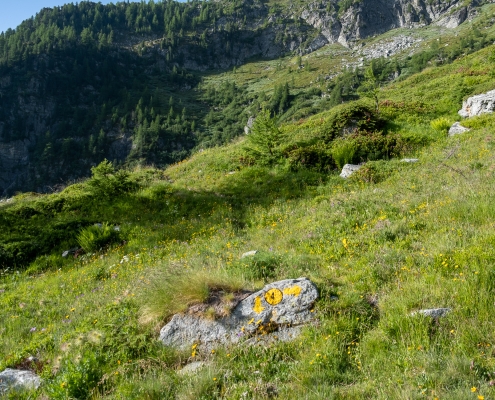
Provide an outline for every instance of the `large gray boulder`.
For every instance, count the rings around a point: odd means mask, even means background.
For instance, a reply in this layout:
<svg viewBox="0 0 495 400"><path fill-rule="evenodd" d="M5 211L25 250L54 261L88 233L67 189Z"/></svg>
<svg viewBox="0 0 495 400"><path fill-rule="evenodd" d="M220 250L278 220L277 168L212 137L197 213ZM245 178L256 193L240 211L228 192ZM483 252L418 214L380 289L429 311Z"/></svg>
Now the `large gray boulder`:
<svg viewBox="0 0 495 400"><path fill-rule="evenodd" d="M160 340L166 345L184 349L196 345L198 349L211 349L221 344L236 343L241 340L264 341L281 340L285 341L295 338L298 334L301 326L313 320L314 316L312 308L314 303L318 297L318 292L314 284L306 278L283 280L267 285L261 290L250 295L238 303L229 316L214 320L192 313L175 315L170 322L161 329Z"/></svg>
<svg viewBox="0 0 495 400"><path fill-rule="evenodd" d="M7 369L0 373L0 395L5 394L10 391L28 390L36 389L41 385L41 378L31 371L23 370L19 370L7 368Z"/></svg>
<svg viewBox="0 0 495 400"><path fill-rule="evenodd" d="M462 109L458 111L458 114L463 117L469 117L476 116L487 113L492 113L495 109L495 89L486 93L470 97L465 101L463 103Z"/></svg>

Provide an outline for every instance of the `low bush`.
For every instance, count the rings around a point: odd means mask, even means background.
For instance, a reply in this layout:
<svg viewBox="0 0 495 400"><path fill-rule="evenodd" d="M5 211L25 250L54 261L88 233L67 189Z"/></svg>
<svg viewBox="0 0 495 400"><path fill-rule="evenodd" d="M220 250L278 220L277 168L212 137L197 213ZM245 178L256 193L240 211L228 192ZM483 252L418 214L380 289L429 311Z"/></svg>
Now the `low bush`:
<svg viewBox="0 0 495 400"><path fill-rule="evenodd" d="M128 172L124 170L115 170L115 169L111 162L105 159L97 166L91 168L92 176L87 182L87 184L95 195L99 197L111 197L129 191L135 187L135 183L130 181Z"/></svg>
<svg viewBox="0 0 495 400"><path fill-rule="evenodd" d="M443 117L430 121L430 125L431 127L438 132L447 133L447 132L452 124L447 118Z"/></svg>
<svg viewBox="0 0 495 400"><path fill-rule="evenodd" d="M361 102L352 102L336 107L325 126L324 138L328 141L330 141L340 136L344 136L350 134L360 131L364 131L373 132L382 129L385 125L385 120L380 117L371 107Z"/></svg>
<svg viewBox="0 0 495 400"><path fill-rule="evenodd" d="M76 360L66 359L62 367L62 372L58 375L56 379L49 388L50 398L55 400L70 399L84 400L90 398L104 374L101 367L102 361L92 352L87 351Z"/></svg>
<svg viewBox="0 0 495 400"><path fill-rule="evenodd" d="M326 143L321 142L309 145L299 145L291 146L287 149L284 150L284 155L287 159L289 164L289 169L292 171L296 171L302 168L310 169L319 172L327 172L335 166L335 162L333 160L330 148Z"/></svg>

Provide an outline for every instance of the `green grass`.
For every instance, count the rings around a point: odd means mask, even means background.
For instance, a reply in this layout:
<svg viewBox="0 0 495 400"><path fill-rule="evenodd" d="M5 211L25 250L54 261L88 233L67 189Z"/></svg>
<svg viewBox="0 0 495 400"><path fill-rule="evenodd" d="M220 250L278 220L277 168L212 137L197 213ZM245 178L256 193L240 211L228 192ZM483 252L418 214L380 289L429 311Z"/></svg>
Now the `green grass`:
<svg viewBox="0 0 495 400"><path fill-rule="evenodd" d="M431 68L380 90L380 114L387 122L387 132L408 140L402 156L419 157L419 163L407 164L395 159L368 161L365 172L343 181L336 169L324 173L308 169L290 170L283 162L271 167L246 163L242 139L228 146L205 150L163 171L143 169L130 172L125 190L96 192L88 180L51 195L23 194L0 206L0 239L7 249L20 249L17 265L2 265L0 284L0 368L22 366L27 356L37 356L44 383L40 390L26 394L24 398L165 399L262 398L353 399L494 399L495 361L494 357L495 222L495 116L489 115L462 121L471 131L451 138L430 124L443 118L453 122L464 97L495 88L493 45L445 66ZM232 346L199 355L162 346L158 341L159 322L190 304L207 299L210 290L223 290L225 295L245 287L258 288L268 281L309 276L317 285L321 295L315 310L320 323L306 327L298 341L267 346ZM321 141L329 129L329 123L341 107L280 127L289 140L284 145ZM61 252L77 245L78 232L103 222L121 227L121 237L76 258L61 258ZM436 321L411 314L420 308L452 307L450 314ZM198 374L184 375L177 373L186 363L201 360L208 363ZM240 259L249 249L260 251L254 258Z"/></svg>

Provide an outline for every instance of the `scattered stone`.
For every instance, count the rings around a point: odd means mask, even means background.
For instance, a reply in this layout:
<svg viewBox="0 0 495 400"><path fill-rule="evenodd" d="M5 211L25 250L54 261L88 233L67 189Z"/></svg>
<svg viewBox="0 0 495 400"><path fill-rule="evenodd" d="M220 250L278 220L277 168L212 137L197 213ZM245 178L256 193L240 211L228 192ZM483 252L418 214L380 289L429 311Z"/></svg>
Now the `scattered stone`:
<svg viewBox="0 0 495 400"><path fill-rule="evenodd" d="M482 114L488 113L492 113L495 109L495 89L486 93L470 97L465 101L463 103L462 109L458 111L458 114L463 117L467 117L478 116Z"/></svg>
<svg viewBox="0 0 495 400"><path fill-rule="evenodd" d="M198 350L209 350L220 344L236 343L242 340L251 344L291 340L299 335L301 326L314 320L314 315L312 307L318 296L318 292L314 284L306 278L283 280L267 285L261 290L252 294L240 301L230 314L216 320L207 319L201 316L186 314L176 314L169 323L162 328L160 334L160 339L165 345L185 349L197 344Z"/></svg>
<svg viewBox="0 0 495 400"><path fill-rule="evenodd" d="M447 135L452 136L457 134L461 134L465 132L470 131L470 129L463 126L458 122L455 122L450 128Z"/></svg>
<svg viewBox="0 0 495 400"><path fill-rule="evenodd" d="M197 372L201 369L207 366L207 363L202 361L197 361L188 364L181 369L182 370L176 371L181 375L186 375L193 374Z"/></svg>
<svg viewBox="0 0 495 400"><path fill-rule="evenodd" d="M415 163L419 161L419 159L415 158L405 158L401 160L401 162L410 163Z"/></svg>
<svg viewBox="0 0 495 400"><path fill-rule="evenodd" d="M258 252L258 250L253 250L242 254L241 259L248 257L250 257L256 255Z"/></svg>
<svg viewBox="0 0 495 400"><path fill-rule="evenodd" d="M425 309L414 312L411 314L412 316L420 314L428 317L437 318L443 317L451 311L451 308L435 308L433 309Z"/></svg>
<svg viewBox="0 0 495 400"><path fill-rule="evenodd" d="M361 167L361 165L345 164L340 175L340 177L345 178L347 178L351 176L354 172L358 171Z"/></svg>
<svg viewBox="0 0 495 400"><path fill-rule="evenodd" d="M8 368L0 373L0 394L5 394L12 390L16 391L37 389L41 385L41 380L36 374L31 371L25 370L17 370Z"/></svg>
<svg viewBox="0 0 495 400"><path fill-rule="evenodd" d="M62 257L66 258L67 257L71 254L76 254L76 253L79 249L80 248L77 247L67 250L62 253Z"/></svg>
<svg viewBox="0 0 495 400"><path fill-rule="evenodd" d="M411 36L400 35L390 39L383 40L378 43L372 45L366 46L361 50L362 59L360 60L361 62L365 59L369 59L384 58L390 57L394 55L412 47L417 47L421 41L421 39L411 37Z"/></svg>

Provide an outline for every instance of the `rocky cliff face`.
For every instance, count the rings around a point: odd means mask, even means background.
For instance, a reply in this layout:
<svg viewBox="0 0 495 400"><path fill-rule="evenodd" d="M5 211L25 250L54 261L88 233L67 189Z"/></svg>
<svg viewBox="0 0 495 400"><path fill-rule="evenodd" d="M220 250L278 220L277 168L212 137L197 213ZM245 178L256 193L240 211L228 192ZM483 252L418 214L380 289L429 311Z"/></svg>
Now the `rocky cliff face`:
<svg viewBox="0 0 495 400"><path fill-rule="evenodd" d="M402 27L413 27L426 25L434 23L453 29L466 20L468 13L473 11L475 4L464 6L460 0L439 1L430 3L422 0L365 0L359 2L355 2L345 10L339 10L336 3L317 2L311 4L301 12L301 18L314 27L319 29L329 43L340 43L348 48L355 41L386 32L392 29Z"/></svg>

